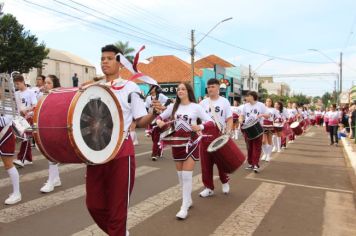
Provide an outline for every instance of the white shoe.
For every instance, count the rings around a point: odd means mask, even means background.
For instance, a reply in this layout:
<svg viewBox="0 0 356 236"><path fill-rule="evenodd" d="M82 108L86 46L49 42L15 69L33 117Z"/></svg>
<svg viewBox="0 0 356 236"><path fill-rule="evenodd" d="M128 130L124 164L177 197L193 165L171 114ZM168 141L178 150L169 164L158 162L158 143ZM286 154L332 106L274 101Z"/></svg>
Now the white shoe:
<svg viewBox="0 0 356 236"><path fill-rule="evenodd" d="M153 156L151 157L152 161L157 161L157 157L155 156Z"/></svg>
<svg viewBox="0 0 356 236"><path fill-rule="evenodd" d="M212 196L214 193L214 191L208 188L206 188L201 192L200 192L199 196L204 198L207 197Z"/></svg>
<svg viewBox="0 0 356 236"><path fill-rule="evenodd" d="M261 158L262 161L265 161L267 156L266 154L263 154Z"/></svg>
<svg viewBox="0 0 356 236"><path fill-rule="evenodd" d="M58 180L54 181L54 183L52 183L49 181L48 180L45 184L40 190L42 193L48 193L53 191L55 187L61 186L61 182L60 179L56 179Z"/></svg>
<svg viewBox="0 0 356 236"><path fill-rule="evenodd" d="M188 210L183 208L179 209L181 210L176 214L177 219L182 220L186 219L188 215Z"/></svg>
<svg viewBox="0 0 356 236"><path fill-rule="evenodd" d="M253 165L247 165L249 166L245 167L245 170L252 170L253 169Z"/></svg>
<svg viewBox="0 0 356 236"><path fill-rule="evenodd" d="M10 194L8 198L5 200L5 204L8 205L12 205L17 203L21 201L21 194L17 194L11 193L13 194Z"/></svg>
<svg viewBox="0 0 356 236"><path fill-rule="evenodd" d="M14 160L13 162L16 166L23 167L25 166L23 162L19 160Z"/></svg>
<svg viewBox="0 0 356 236"><path fill-rule="evenodd" d="M274 146L272 150L272 152L276 152L277 150L275 146Z"/></svg>
<svg viewBox="0 0 356 236"><path fill-rule="evenodd" d="M24 165L32 165L33 163L33 162L26 160L24 161Z"/></svg>
<svg viewBox="0 0 356 236"><path fill-rule="evenodd" d="M294 140L291 140L287 143L291 144L294 143Z"/></svg>
<svg viewBox="0 0 356 236"><path fill-rule="evenodd" d="M222 190L224 194L228 194L230 190L230 188L229 183L224 183L226 184L222 184Z"/></svg>
<svg viewBox="0 0 356 236"><path fill-rule="evenodd" d="M254 166L253 169L255 173L259 173L260 171L258 166Z"/></svg>
<svg viewBox="0 0 356 236"><path fill-rule="evenodd" d="M268 162L271 160L271 156L269 155L267 155L265 161Z"/></svg>
<svg viewBox="0 0 356 236"><path fill-rule="evenodd" d="M279 149L278 148L277 153L280 153L281 151L281 149Z"/></svg>
<svg viewBox="0 0 356 236"><path fill-rule="evenodd" d="M126 236L129 236L129 232L130 231L126 230Z"/></svg>

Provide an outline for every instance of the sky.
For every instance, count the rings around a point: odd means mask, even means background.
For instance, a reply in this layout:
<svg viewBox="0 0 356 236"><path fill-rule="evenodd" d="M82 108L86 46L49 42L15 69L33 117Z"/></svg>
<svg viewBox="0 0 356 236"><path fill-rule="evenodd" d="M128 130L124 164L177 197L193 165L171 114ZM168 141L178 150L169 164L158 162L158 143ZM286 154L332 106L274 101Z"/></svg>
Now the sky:
<svg viewBox="0 0 356 236"><path fill-rule="evenodd" d="M339 70L340 51L343 53L343 91L348 90L356 80L356 0L222 0L218 1L210 0L105 0L98 1L90 0L0 0L5 3L3 11L15 15L20 23L33 34L37 35L40 41L45 43L47 47L71 52L91 62L97 69L97 73L101 73L99 63L101 46L119 41L128 41L133 48L138 49L143 45L147 46L140 58L146 58L158 55L175 55L190 63L190 41L191 29L195 30L196 43L214 26L224 19L232 17L233 19L220 24L196 46L197 53L196 60L212 53L236 65L251 65L252 71L260 75L275 75L275 81L283 81L290 85L293 92L314 96L333 91ZM298 74L303 76L291 77L291 74Z"/></svg>

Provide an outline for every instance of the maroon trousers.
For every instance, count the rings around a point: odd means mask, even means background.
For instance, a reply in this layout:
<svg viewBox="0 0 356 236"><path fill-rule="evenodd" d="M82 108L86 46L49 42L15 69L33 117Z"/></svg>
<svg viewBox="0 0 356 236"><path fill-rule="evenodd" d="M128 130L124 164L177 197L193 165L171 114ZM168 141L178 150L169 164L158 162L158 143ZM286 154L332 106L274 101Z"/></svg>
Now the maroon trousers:
<svg viewBox="0 0 356 236"><path fill-rule="evenodd" d="M31 139L27 139L29 140L24 140L21 144L19 152L17 156L17 159L22 161L23 163L26 160L32 162L32 156Z"/></svg>
<svg viewBox="0 0 356 236"><path fill-rule="evenodd" d="M259 166L259 162L261 154L262 148L262 135L259 137L255 139L249 140L247 139L247 135L245 135L245 141L247 146L248 160L248 164L251 165L260 167Z"/></svg>
<svg viewBox="0 0 356 236"><path fill-rule="evenodd" d="M161 156L162 152L162 148L161 150L159 143L160 135L160 129L158 128L154 128L151 135L152 141L152 152L151 156L153 157L154 156Z"/></svg>
<svg viewBox="0 0 356 236"><path fill-rule="evenodd" d="M90 214L98 226L106 233L111 236L125 236L126 234L127 214L129 201L129 197L133 189L135 174L135 159L134 155L123 156L124 154L131 153L129 152L123 152L119 153L117 158L107 163L101 165L87 166L86 189L87 195L86 200L87 207ZM133 148L131 140L130 141L131 144L129 148Z"/></svg>

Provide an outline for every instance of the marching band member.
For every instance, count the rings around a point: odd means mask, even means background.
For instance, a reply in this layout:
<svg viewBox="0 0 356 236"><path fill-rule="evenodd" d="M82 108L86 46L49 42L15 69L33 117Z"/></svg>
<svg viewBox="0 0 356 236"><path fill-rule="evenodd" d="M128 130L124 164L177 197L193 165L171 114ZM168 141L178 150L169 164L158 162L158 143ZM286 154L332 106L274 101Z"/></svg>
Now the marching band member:
<svg viewBox="0 0 356 236"><path fill-rule="evenodd" d="M215 163L218 169L220 180L222 184L222 190L224 194L228 194L230 190L228 174L224 173L220 166L216 162L215 158L218 158L215 153L211 154L207 152L207 148L214 139L219 137L219 135L225 133L229 134L231 132L233 123L231 107L229 102L226 98L219 96L219 92L220 86L219 80L214 78L207 81L207 86L208 98L206 98L199 103L203 108L210 116L213 120L220 132L212 138L207 138L202 141L201 157L202 179L205 188L200 194L201 197L208 197L214 195L213 171L213 167Z"/></svg>
<svg viewBox="0 0 356 236"><path fill-rule="evenodd" d="M234 100L234 103L232 107L231 108L233 116L233 134L232 138L236 140L238 139L239 135L239 116L240 116L242 111L243 105L239 105L238 101Z"/></svg>
<svg viewBox="0 0 356 236"><path fill-rule="evenodd" d="M208 114L203 109L200 105L196 104L193 89L189 83L182 83L178 85L176 102L167 107L167 108L157 119L157 126L162 127L167 124L163 120L169 119L174 120L174 127L177 136L184 137L191 137L196 140L197 134L191 132L200 132L205 129L213 127L214 123ZM197 143L189 148L183 147L172 147L173 158L175 161L178 178L182 188L182 204L180 210L176 215L177 219L185 219L188 215L188 211L192 204L191 194L192 190L192 178L195 162L199 160L199 148ZM199 119L203 124L198 124Z"/></svg>
<svg viewBox="0 0 356 236"><path fill-rule="evenodd" d="M157 100L165 107L167 107L170 103L171 102L169 98L162 93L161 94L161 89L157 86L152 86L150 89L150 94L151 95L146 98L146 108L148 111L152 110L152 102L153 100ZM162 150L159 144L160 132L161 131L159 128L155 127L154 128L155 124L150 124L148 127L149 132L151 132L152 144L152 152L151 157L152 161L156 161L158 158L162 156Z"/></svg>
<svg viewBox="0 0 356 236"><path fill-rule="evenodd" d="M15 204L21 201L21 197L19 179L19 175L18 171L14 165L13 162L15 151L16 142L12 127L12 115L1 114L0 119L0 156L3 163L5 169L8 173L12 185L13 191L5 201L5 204L10 205Z"/></svg>
<svg viewBox="0 0 356 236"><path fill-rule="evenodd" d="M48 161L49 165L49 175L47 180L43 187L39 190L43 193L48 193L53 191L55 187L61 186L61 182L60 178L59 173L58 163L54 162ZM60 85L60 80L54 75L48 75L45 79L44 91L48 93L51 89L58 88L62 85Z"/></svg>
<svg viewBox="0 0 356 236"><path fill-rule="evenodd" d="M279 152L281 151L282 143L282 133L284 125L285 122L288 116L287 110L283 108L283 103L279 101L277 102L275 102L274 107L276 112L275 115L275 123L277 120L280 125L279 127L275 126L275 132L276 140L277 152Z"/></svg>
<svg viewBox="0 0 356 236"><path fill-rule="evenodd" d="M30 89L26 86L24 78L22 75L15 75L14 78L15 87L19 90L15 92L15 96L19 97L20 102L19 106L20 114L32 125L33 111L34 107L36 106L37 102L36 94ZM32 164L32 159L31 140L31 136L26 133L21 144L20 151L17 156L17 160L14 160L14 164L19 165L17 166L23 167L26 165Z"/></svg>
<svg viewBox="0 0 356 236"><path fill-rule="evenodd" d="M127 214L130 194L133 188L135 175L135 155L133 143L129 135L129 127L134 119L138 127L146 127L155 117L153 113L147 114L146 109L142 109L145 105L139 94L140 90L136 83L121 79L118 74L122 63L117 61L116 54L120 52L118 48L113 45L107 45L101 49L101 67L105 77L104 84L109 82L112 83L112 89L120 103L123 115L124 133L126 136L116 157L112 160L104 164L87 166L86 183L86 202L89 213L100 228L110 236L124 236L129 234L126 230L127 224ZM160 102L153 101L154 112L160 111L161 107Z"/></svg>
<svg viewBox="0 0 356 236"><path fill-rule="evenodd" d="M269 114L267 114L267 110L264 104L258 101L258 97L257 93L253 91L249 91L246 96L246 102L244 105L242 113L239 119L239 123L247 122L251 120L257 120L261 123L261 118L269 119ZM246 133L245 135L245 141L247 146L248 160L248 167L245 168L248 170L254 170L255 174L259 172L259 162L261 154L262 142L262 135L255 139L248 140Z"/></svg>
<svg viewBox="0 0 356 236"><path fill-rule="evenodd" d="M37 75L36 81L36 85L35 87L31 87L31 89L36 95L37 100L38 100L43 96L43 92L45 91L44 83L45 85L45 78L47 78L43 75L39 75L38 77Z"/></svg>
<svg viewBox="0 0 356 236"><path fill-rule="evenodd" d="M275 114L276 112L274 107L273 106L273 102L271 98L267 98L265 102L265 105L267 110L267 114L269 114L269 118L264 118L263 121L263 126L264 132L262 142L262 150L263 154L261 160L263 160L269 162L270 160L272 149L273 148L272 139L274 129L273 124L275 118Z"/></svg>
<svg viewBox="0 0 356 236"><path fill-rule="evenodd" d="M329 108L327 108L326 107L325 112L323 116L324 123L326 132L329 132L329 124L328 126L329 122Z"/></svg>
<svg viewBox="0 0 356 236"><path fill-rule="evenodd" d="M315 114L316 124L316 125L321 126L322 110L321 112L320 108L317 108L317 109L314 114Z"/></svg>
<svg viewBox="0 0 356 236"><path fill-rule="evenodd" d="M287 106L288 119L290 123L296 120L298 112L296 108L295 109L296 104L292 104L292 102L288 102ZM289 140L288 144L289 143L294 143L295 137L294 131L288 138Z"/></svg>
<svg viewBox="0 0 356 236"><path fill-rule="evenodd" d="M342 118L341 113L341 112L336 110L336 104L332 104L330 107L330 111L328 113L328 123L330 138L330 145L333 145L338 146L338 128L341 118ZM334 139L335 136L335 141Z"/></svg>

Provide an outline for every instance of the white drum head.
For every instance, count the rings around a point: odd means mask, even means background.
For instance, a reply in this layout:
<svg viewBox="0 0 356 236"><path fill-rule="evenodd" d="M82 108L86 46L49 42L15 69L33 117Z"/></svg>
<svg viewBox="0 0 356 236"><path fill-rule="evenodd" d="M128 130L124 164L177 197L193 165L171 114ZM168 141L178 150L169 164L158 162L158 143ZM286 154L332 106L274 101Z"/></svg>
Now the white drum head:
<svg viewBox="0 0 356 236"><path fill-rule="evenodd" d="M90 86L80 94L73 111L72 121L67 122L72 124L72 133L75 144L84 158L89 162L95 164L105 163L113 158L118 152L123 140L123 117L121 108L114 94L107 89L101 86Z"/></svg>
<svg viewBox="0 0 356 236"><path fill-rule="evenodd" d="M208 147L207 151L210 152L214 152L225 145L229 140L230 136L228 135L223 135L219 137L214 140L213 141Z"/></svg>
<svg viewBox="0 0 356 236"><path fill-rule="evenodd" d="M290 126L291 128L295 128L299 126L299 122L295 121L297 122L293 122Z"/></svg>

